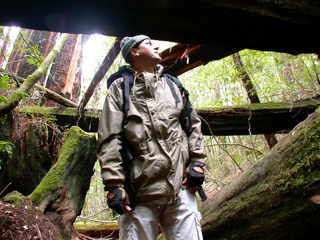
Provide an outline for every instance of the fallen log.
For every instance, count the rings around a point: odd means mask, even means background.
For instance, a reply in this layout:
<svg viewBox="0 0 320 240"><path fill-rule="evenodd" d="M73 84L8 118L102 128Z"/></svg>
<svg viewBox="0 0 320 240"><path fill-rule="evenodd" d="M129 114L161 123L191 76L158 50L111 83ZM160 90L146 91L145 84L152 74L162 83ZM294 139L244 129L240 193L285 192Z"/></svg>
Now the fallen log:
<svg viewBox="0 0 320 240"><path fill-rule="evenodd" d="M244 239L313 239L319 232L320 221L319 217L320 211L320 155L319 151L320 137L320 107L315 112L302 122L288 134L286 138L273 147L269 153L259 162L246 171L204 204L201 209L203 217L202 224L204 239Z"/></svg>
<svg viewBox="0 0 320 240"><path fill-rule="evenodd" d="M217 136L236 135L263 134L286 133L293 129L297 124L307 118L307 116L315 111L320 104L320 97L299 101L272 103L250 104L247 106L240 106L215 108L197 109L198 114L202 117L203 121L202 128L203 135L211 135L212 133ZM101 110L93 109L86 109L80 114L77 109L67 108L51 108L29 107L20 110L20 112L33 114L34 113L50 114L55 116L57 120L57 124L61 126L70 125L74 125L78 126L85 131L92 132L97 131Z"/></svg>

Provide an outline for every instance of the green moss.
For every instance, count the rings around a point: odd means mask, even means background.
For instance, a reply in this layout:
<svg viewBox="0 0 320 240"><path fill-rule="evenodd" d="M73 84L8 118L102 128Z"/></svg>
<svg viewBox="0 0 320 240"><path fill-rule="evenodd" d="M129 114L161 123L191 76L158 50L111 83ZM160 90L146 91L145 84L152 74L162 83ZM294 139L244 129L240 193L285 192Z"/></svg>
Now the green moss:
<svg viewBox="0 0 320 240"><path fill-rule="evenodd" d="M78 109L74 108L51 108L36 106L31 106L33 107L21 108L19 111L23 113L32 114L52 115L58 115L74 117L80 116L79 115ZM87 117L98 118L100 114L100 111L92 109L93 110L87 109L82 113L81 112L81 117Z"/></svg>
<svg viewBox="0 0 320 240"><path fill-rule="evenodd" d="M298 108L308 106L316 106L320 105L316 102L311 100L304 100L306 101L294 102L296 103L282 102L277 102L259 103L255 103L247 105L248 104L234 106L236 105L226 106L224 106L212 108L197 108L197 110L201 110L206 111L204 110L212 111L216 110L218 111L223 109L226 113L227 112L229 108L230 112L232 112L238 109L250 110L254 111L261 110L270 109L277 110L290 109L293 107Z"/></svg>
<svg viewBox="0 0 320 240"><path fill-rule="evenodd" d="M77 222L73 224L76 229L91 230L98 230L106 228L115 228L119 227L118 223L116 222L100 223L92 222L86 221L88 222Z"/></svg>
<svg viewBox="0 0 320 240"><path fill-rule="evenodd" d="M72 149L79 147L79 138L87 133L83 131L77 127L72 127L66 134L65 141L63 145L63 151L61 148L61 153L57 162L50 170L43 179L36 189L29 196L33 202L37 205L42 201L46 194L59 190L63 185L62 181L61 183L62 176L67 173L65 171L69 163L68 154L74 150Z"/></svg>
<svg viewBox="0 0 320 240"><path fill-rule="evenodd" d="M24 195L16 191L14 191L8 194L4 197L4 201L14 205L19 205L27 198Z"/></svg>

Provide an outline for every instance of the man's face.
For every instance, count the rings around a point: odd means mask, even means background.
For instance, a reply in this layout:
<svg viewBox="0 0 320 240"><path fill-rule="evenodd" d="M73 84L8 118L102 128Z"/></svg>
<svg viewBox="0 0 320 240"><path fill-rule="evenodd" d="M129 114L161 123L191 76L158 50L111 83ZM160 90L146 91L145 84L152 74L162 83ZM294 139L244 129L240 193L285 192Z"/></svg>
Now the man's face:
<svg viewBox="0 0 320 240"><path fill-rule="evenodd" d="M143 41L142 41L137 49L137 53L138 53L140 58L142 58L146 60L153 60L157 63L159 63L161 59L161 58L158 51L159 49L159 47L153 45L152 41L148 39L147 39Z"/></svg>

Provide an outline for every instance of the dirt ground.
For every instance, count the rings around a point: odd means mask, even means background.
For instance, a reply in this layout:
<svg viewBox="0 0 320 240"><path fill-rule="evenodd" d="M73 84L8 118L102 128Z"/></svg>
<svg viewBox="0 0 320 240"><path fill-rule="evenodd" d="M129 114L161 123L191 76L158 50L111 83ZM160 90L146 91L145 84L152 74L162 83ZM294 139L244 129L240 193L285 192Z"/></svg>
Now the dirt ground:
<svg viewBox="0 0 320 240"><path fill-rule="evenodd" d="M44 239L49 240L58 240L56 230L49 220L44 217L42 213L27 200L19 206L17 206L7 203L0 199L0 239L16 240L25 239L35 240L39 239L40 240Z"/></svg>

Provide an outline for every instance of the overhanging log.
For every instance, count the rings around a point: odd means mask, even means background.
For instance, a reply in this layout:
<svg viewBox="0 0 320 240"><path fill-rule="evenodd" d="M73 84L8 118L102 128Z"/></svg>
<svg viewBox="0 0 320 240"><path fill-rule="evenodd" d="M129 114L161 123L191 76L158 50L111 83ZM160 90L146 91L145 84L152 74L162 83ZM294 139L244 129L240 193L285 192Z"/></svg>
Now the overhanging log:
<svg viewBox="0 0 320 240"><path fill-rule="evenodd" d="M259 162L246 171L217 194L202 205L201 211L203 215L202 224L204 239L239 239L243 240L250 239L311 239L319 233L320 195L320 157L319 153L320 133L320 108L288 134L286 138L273 147L269 153Z"/></svg>
<svg viewBox="0 0 320 240"><path fill-rule="evenodd" d="M320 104L320 97L312 99L285 103L251 104L247 106L232 107L226 108L197 109L198 114L203 118L202 130L204 135L211 135L211 132L217 136L238 135L247 135L251 132L253 134L263 134L286 133L294 128L297 124L306 119L309 114L313 113ZM96 132L97 130L100 114L100 110L86 109L79 115L77 109L67 108L52 108L30 107L28 108L20 109L21 112L30 113L50 114L56 116L57 120L57 124L62 126L69 125L77 125L85 131L92 132Z"/></svg>

